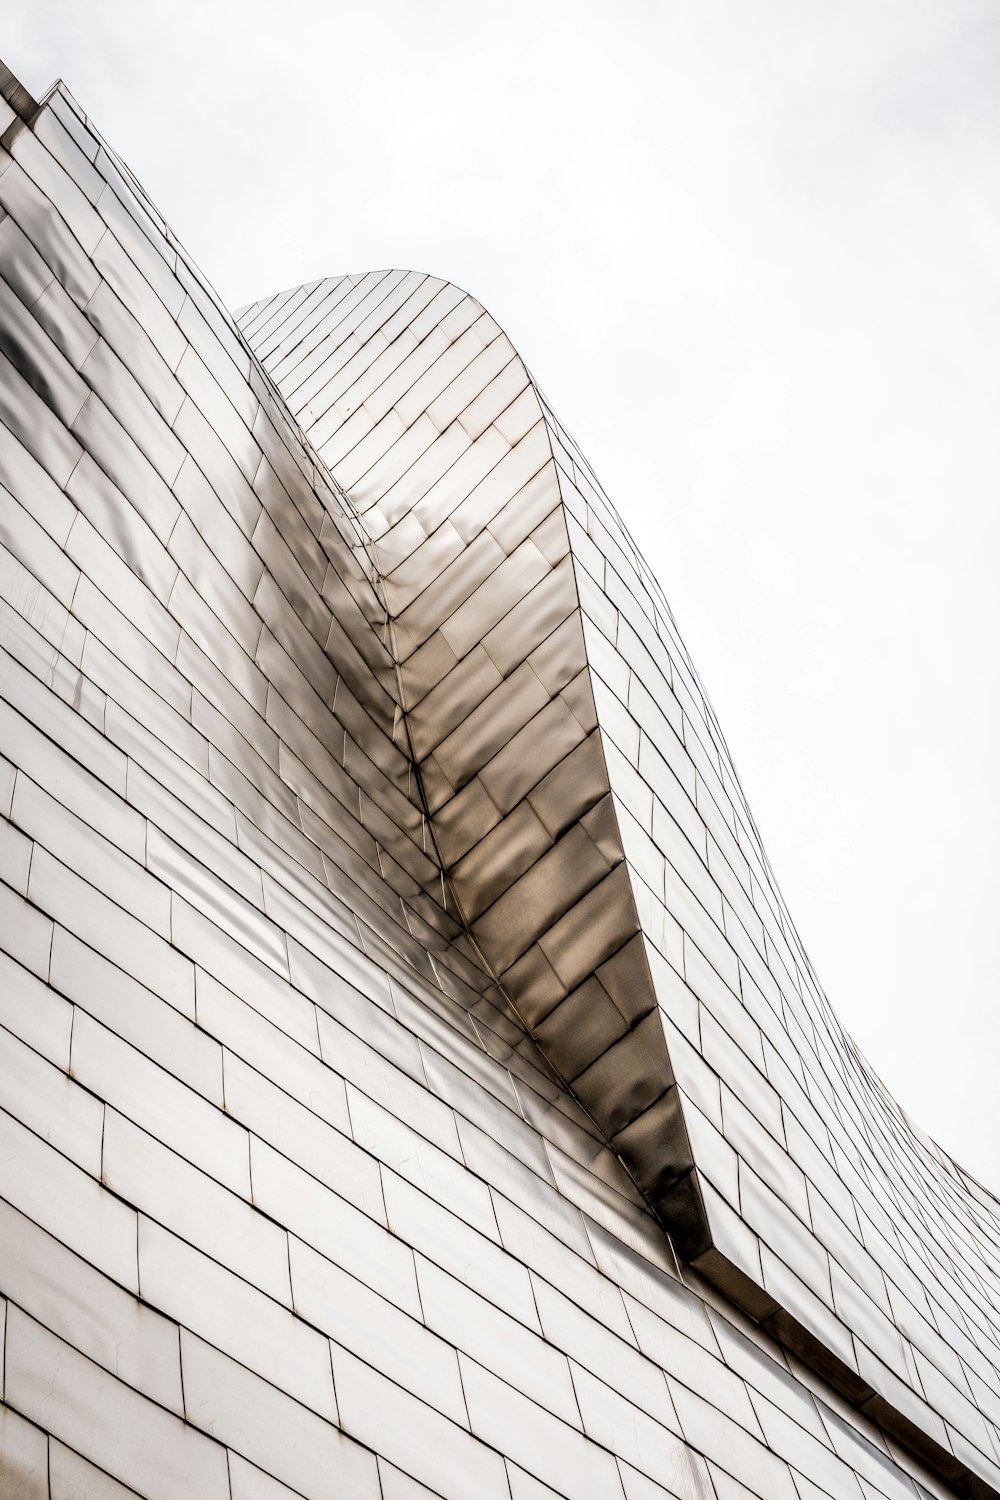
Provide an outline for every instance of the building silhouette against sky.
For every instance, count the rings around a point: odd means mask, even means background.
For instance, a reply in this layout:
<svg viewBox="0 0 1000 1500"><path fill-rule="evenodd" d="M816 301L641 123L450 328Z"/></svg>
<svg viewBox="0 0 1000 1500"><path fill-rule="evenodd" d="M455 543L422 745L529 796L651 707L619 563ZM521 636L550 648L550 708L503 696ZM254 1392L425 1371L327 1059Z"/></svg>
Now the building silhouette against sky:
<svg viewBox="0 0 1000 1500"><path fill-rule="evenodd" d="M422 272L385 271L320 280L228 314L139 186L60 84L38 103L4 72L0 169L0 811L0 1288L5 1316L1 1479L4 1496L238 1500L345 1497L529 1500L823 1500L1000 1495L1000 1300L997 1202L907 1120L838 1026L787 915L713 713L666 603L610 502L501 329L471 295Z"/></svg>

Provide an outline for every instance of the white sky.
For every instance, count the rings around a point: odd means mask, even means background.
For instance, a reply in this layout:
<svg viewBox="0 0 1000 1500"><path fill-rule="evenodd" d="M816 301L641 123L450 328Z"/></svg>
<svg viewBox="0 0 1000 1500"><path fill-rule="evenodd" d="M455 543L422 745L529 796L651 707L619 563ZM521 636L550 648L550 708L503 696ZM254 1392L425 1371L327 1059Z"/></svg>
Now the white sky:
<svg viewBox="0 0 1000 1500"><path fill-rule="evenodd" d="M790 908L836 1010L904 1107L970 1170L1000 1188L998 706L1000 702L1000 443L1000 5L979 0L533 0L284 0L278 3L15 0L5 13L3 60L37 94L60 75L139 178L231 307L321 275L393 265L432 271L474 292L505 328L594 466L662 581L713 700Z"/></svg>

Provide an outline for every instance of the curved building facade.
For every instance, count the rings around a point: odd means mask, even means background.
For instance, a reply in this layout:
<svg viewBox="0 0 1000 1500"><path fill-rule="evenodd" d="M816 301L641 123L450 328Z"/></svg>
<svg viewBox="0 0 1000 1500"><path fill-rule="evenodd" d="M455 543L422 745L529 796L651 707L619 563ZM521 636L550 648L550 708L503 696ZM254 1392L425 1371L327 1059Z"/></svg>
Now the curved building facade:
<svg viewBox="0 0 1000 1500"><path fill-rule="evenodd" d="M0 1302L3 1318L0 1493L35 1500L328 1500L467 1500L886 1500L1000 1496L1000 1213L997 1202L901 1113L838 1025L786 912L714 715L665 601L619 517L505 335L475 298L436 278L402 270L332 278L271 296L230 317L140 187L60 84L38 103L3 70L0 121Z"/></svg>

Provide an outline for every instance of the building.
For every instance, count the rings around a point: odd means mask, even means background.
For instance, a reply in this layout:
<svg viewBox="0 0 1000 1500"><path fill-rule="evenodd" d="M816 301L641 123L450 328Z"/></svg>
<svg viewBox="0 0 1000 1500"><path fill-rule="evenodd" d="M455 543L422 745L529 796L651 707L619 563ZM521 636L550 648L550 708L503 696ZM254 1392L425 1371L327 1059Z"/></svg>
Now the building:
<svg viewBox="0 0 1000 1500"><path fill-rule="evenodd" d="M319 281L228 315L142 190L60 83L39 104L4 70L0 111L0 754L0 1292L5 1300L1 1493L19 1500L328 1500L467 1500L823 1500L1000 1495L1000 1220L997 1202L904 1117L840 1029L786 913L714 716L663 597L599 485L501 330L472 296L430 276L396 271Z"/></svg>

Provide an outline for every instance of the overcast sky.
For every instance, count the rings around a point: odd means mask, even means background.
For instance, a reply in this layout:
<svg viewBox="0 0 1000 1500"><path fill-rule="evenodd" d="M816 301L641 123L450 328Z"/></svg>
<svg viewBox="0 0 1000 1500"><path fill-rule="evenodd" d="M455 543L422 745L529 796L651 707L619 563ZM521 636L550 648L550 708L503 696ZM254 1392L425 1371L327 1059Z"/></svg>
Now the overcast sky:
<svg viewBox="0 0 1000 1500"><path fill-rule="evenodd" d="M135 172L230 307L319 276L395 265L434 272L474 292L504 327L590 460L661 580L714 703L788 904L836 1010L905 1109L969 1169L1000 1188L1000 918L1000 711L1000 443L1000 0L602 0L384 0L258 3L17 0L5 9L4 61L37 94L59 75Z"/></svg>

